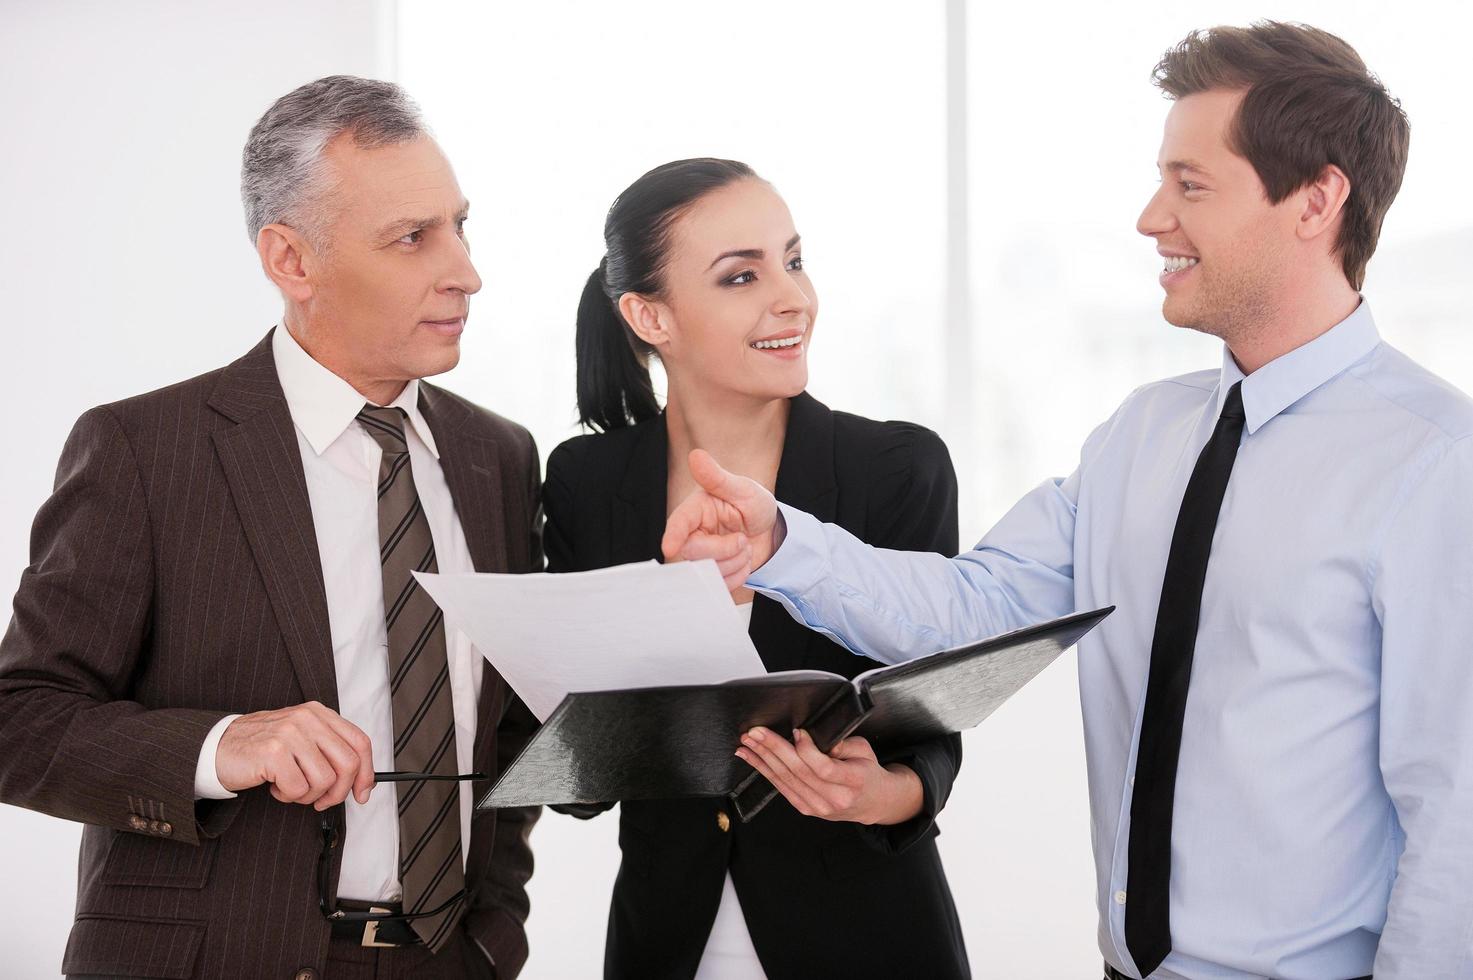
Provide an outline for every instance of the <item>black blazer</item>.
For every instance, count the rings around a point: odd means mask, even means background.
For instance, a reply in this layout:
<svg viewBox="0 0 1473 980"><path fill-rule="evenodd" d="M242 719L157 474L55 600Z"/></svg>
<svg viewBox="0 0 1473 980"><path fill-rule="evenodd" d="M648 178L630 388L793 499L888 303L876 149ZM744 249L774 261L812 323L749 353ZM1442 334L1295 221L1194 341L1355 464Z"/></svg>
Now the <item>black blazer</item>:
<svg viewBox="0 0 1473 980"><path fill-rule="evenodd" d="M935 844L935 817L947 798L961 760L961 738L951 735L887 753L881 762L904 761L919 775L925 791L922 815L897 827L873 827L804 817L779 796L749 824L724 819L722 798L624 802L620 812L621 867L614 887L606 947L606 978L692 978L701 959L729 869L757 953L770 980L824 977L968 977L969 973L960 925ZM933 432L905 422L879 422L832 411L806 394L793 399L776 486L777 499L841 526L876 546L957 553L956 480L945 445ZM666 515L668 439L664 415L629 428L570 439L550 455L544 491L546 552L551 572L586 570L659 557ZM777 602L758 595L752 612L751 639L768 670L823 669L851 677L876 665L792 620Z"/></svg>

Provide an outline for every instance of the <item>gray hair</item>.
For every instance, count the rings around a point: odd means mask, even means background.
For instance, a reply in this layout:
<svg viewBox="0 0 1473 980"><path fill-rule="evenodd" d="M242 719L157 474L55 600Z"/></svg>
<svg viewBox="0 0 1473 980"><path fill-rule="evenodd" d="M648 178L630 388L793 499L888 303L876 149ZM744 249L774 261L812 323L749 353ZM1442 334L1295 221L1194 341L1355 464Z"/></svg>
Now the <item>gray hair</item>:
<svg viewBox="0 0 1473 980"><path fill-rule="evenodd" d="M253 126L242 154L241 193L250 240L254 244L263 226L279 222L300 231L316 249L326 247L326 218L324 203L333 187L323 156L326 146L342 133L351 133L358 147L373 148L406 142L429 133L418 107L400 87L389 82L336 74L305 84L277 100Z"/></svg>

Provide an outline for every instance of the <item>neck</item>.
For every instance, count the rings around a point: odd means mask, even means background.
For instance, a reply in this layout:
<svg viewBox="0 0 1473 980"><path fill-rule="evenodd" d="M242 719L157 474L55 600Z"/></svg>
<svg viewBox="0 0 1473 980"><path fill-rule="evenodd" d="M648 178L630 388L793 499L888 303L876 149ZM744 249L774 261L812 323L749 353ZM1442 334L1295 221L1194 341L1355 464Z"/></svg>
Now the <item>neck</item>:
<svg viewBox="0 0 1473 980"><path fill-rule="evenodd" d="M686 390L671 377L666 408L666 419L669 443L669 474L672 481L689 482L688 457L692 449L701 448L710 453L729 471L752 478L772 489L782 452L789 411L789 399L758 399L745 396L713 397L709 390L696 394Z"/></svg>
<svg viewBox="0 0 1473 980"><path fill-rule="evenodd" d="M1276 359L1318 338L1354 312L1361 298L1337 267L1332 274L1327 274L1309 288L1288 289L1269 317L1227 341L1230 352L1246 376Z"/></svg>
<svg viewBox="0 0 1473 980"><path fill-rule="evenodd" d="M400 395L408 383L408 379L387 379L376 376L355 363L350 354L350 349L337 341L340 332L317 322L289 307L283 318L284 325L292 337L313 359L349 384L367 400L377 405L387 405Z"/></svg>

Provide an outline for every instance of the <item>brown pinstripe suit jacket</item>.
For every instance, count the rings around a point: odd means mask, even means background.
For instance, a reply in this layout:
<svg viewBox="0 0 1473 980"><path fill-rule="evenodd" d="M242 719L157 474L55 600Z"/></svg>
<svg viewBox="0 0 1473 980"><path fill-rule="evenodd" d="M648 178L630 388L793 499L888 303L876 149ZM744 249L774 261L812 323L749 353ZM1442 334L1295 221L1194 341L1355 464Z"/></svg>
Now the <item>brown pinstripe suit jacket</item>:
<svg viewBox="0 0 1473 980"><path fill-rule="evenodd" d="M297 438L275 370L269 337L225 369L85 413L62 450L54 491L34 521L31 553L0 650L0 800L83 823L77 910L63 965L64 972L155 977L287 977L324 966L330 934L318 906L315 865L321 848L320 816L310 807L277 803L263 786L227 801L195 803L192 786L198 753L208 731L224 714L276 708L316 700L337 709L337 692L324 589ZM440 448L443 469L477 570L523 572L541 569L539 464L533 440L524 429L439 388L422 384L422 408ZM476 813L466 860L472 900L463 927L495 957L500 977L514 977L525 960L533 809ZM476 769L493 775L523 747L536 722L493 670L484 673L475 750ZM343 810L328 811L341 834Z"/></svg>

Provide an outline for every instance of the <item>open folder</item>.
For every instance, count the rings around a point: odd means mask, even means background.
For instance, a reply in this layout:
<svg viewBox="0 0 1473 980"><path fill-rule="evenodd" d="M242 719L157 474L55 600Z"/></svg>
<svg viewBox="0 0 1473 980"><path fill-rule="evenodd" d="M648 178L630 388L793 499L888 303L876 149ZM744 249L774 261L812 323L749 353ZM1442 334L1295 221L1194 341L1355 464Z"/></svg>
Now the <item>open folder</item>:
<svg viewBox="0 0 1473 980"><path fill-rule="evenodd" d="M482 808L688 797L729 797L736 815L747 822L777 794L767 780L734 755L742 733L758 725L786 734L801 726L824 751L852 733L865 736L882 756L886 748L973 728L1114 610L1110 607L1076 614L892 666L877 668L850 679L817 670L781 672L718 683L568 693L522 752L478 804Z"/></svg>

